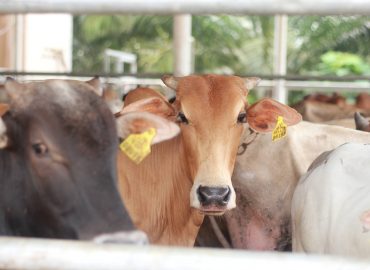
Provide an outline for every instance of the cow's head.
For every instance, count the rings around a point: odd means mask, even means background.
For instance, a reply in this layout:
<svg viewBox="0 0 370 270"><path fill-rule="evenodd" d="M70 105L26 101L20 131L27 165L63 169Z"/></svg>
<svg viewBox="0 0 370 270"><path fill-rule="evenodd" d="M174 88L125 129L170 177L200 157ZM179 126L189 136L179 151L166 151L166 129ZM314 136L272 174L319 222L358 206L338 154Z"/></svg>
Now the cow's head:
<svg viewBox="0 0 370 270"><path fill-rule="evenodd" d="M113 116L104 101L93 92L100 91L96 79L87 83L78 81L54 80L21 84L13 80L8 80L4 86L9 97L9 105L0 105L0 110L3 114L0 120L0 178L2 190L0 211L4 211L9 233L26 236L79 239L91 239L100 234L135 229L122 203L116 187L116 167L117 133ZM109 236L104 236L102 241L110 241ZM128 236L124 241L135 240Z"/></svg>
<svg viewBox="0 0 370 270"><path fill-rule="evenodd" d="M154 97L137 101L126 107L126 111L147 111L160 116L163 123L175 122L179 125L184 146L191 179L193 179L193 184L190 194L190 201L191 207L199 209L206 214L212 214L217 215L235 207L235 193L231 181L231 177L239 143L243 130L248 124L253 129L259 132L269 132L274 128L278 116L283 116L285 121L288 125L300 121L300 116L293 109L270 99L266 99L248 108L247 99L248 90L252 89L258 82L259 78L242 78L234 76L208 75L199 76L193 75L184 77L165 76L162 80L169 87L176 91L176 100L171 104L163 99Z"/></svg>

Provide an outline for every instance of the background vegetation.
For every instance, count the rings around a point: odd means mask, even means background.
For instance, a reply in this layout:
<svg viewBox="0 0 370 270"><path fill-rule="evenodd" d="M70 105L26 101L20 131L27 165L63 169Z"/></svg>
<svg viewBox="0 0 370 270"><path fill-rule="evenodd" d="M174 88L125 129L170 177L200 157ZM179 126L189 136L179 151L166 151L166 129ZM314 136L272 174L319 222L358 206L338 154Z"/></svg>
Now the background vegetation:
<svg viewBox="0 0 370 270"><path fill-rule="evenodd" d="M370 75L370 22L369 17L361 16L342 17L338 16L294 16L289 18L287 75ZM74 72L88 71L98 73L103 71L103 50L109 48L134 53L138 55L138 72L143 73L171 73L173 64L172 45L172 30L173 22L172 17L166 16L75 16L74 21L74 37L73 62ZM273 40L274 18L270 16L193 16L192 23L194 66L194 73L259 74L271 75L273 62Z"/></svg>

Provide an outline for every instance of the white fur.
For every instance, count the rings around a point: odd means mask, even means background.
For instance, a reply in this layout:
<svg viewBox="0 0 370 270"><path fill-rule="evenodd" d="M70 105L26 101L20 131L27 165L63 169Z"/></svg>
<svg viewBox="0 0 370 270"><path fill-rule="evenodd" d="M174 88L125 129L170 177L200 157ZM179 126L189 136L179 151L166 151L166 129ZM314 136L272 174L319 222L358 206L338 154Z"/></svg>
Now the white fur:
<svg viewBox="0 0 370 270"><path fill-rule="evenodd" d="M300 181L295 191L292 203L293 227L293 250L298 251L303 251L317 253L325 253L366 258L370 258L370 232L364 229L364 224L361 218L364 212L368 211L370 207L370 144L349 143L338 147L331 152L329 156L318 165L301 177Z"/></svg>

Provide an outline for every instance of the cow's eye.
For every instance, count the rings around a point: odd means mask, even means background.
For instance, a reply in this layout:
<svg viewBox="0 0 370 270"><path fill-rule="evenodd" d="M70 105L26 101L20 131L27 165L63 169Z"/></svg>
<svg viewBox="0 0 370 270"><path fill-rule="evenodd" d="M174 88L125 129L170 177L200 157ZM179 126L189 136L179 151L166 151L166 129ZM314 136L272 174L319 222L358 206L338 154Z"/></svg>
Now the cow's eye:
<svg viewBox="0 0 370 270"><path fill-rule="evenodd" d="M189 124L188 120L184 114L185 113L179 112L177 117L177 121L185 124Z"/></svg>
<svg viewBox="0 0 370 270"><path fill-rule="evenodd" d="M243 112L239 113L237 120L237 123L246 123L246 112Z"/></svg>
<svg viewBox="0 0 370 270"><path fill-rule="evenodd" d="M32 145L32 148L36 155L43 155L47 153L48 151L48 149L46 145L42 143L36 143Z"/></svg>

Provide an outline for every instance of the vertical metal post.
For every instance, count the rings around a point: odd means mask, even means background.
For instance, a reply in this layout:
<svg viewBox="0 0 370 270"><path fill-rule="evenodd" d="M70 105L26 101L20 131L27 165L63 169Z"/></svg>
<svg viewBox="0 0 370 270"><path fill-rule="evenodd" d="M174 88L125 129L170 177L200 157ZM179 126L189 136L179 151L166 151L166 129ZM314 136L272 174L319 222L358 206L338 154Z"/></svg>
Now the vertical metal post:
<svg viewBox="0 0 370 270"><path fill-rule="evenodd" d="M14 67L16 71L25 71L25 39L26 19L26 15L15 15L16 16L15 41L15 65Z"/></svg>
<svg viewBox="0 0 370 270"><path fill-rule="evenodd" d="M274 75L278 75L282 76L286 75L287 48L287 39L288 17L285 15L275 15L274 42ZM273 98L281 102L286 104L288 96L287 94L287 90L285 86L285 80L279 79L275 81L272 96Z"/></svg>
<svg viewBox="0 0 370 270"><path fill-rule="evenodd" d="M191 61L192 55L192 42L191 31L192 19L190 14L182 14L174 16L173 36L174 50L174 76L183 76L191 74L192 60Z"/></svg>

